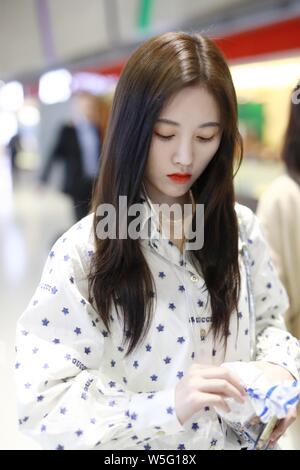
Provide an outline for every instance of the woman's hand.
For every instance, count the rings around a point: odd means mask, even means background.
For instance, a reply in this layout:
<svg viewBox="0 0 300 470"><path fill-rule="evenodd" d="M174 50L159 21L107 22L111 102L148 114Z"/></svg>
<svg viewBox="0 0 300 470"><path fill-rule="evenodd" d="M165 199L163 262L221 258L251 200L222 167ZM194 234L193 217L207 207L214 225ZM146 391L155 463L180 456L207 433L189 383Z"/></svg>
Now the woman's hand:
<svg viewBox="0 0 300 470"><path fill-rule="evenodd" d="M289 426L296 420L297 416L297 408L295 407L291 407L293 408L290 408L286 417L280 420L279 420L272 433L270 437L269 444L269 448L272 448L282 436Z"/></svg>
<svg viewBox="0 0 300 470"><path fill-rule="evenodd" d="M276 364L271 363L262 361L257 361L253 363L253 364L262 371L268 380L272 383L278 383L282 382L286 380L290 380L294 381L295 377L286 369ZM297 414L297 408L295 407L290 408L286 417L278 421L270 437L270 443L269 447L272 448L277 442L291 424L296 420Z"/></svg>
<svg viewBox="0 0 300 470"><path fill-rule="evenodd" d="M187 374L177 385L175 391L175 410L179 421L182 425L197 412L207 406L213 406L218 407L228 412L230 409L224 399L229 397L234 399L241 404L244 403L244 397L246 397L246 393L238 378L234 374L224 367L206 366L198 364L194 364L188 370Z"/></svg>

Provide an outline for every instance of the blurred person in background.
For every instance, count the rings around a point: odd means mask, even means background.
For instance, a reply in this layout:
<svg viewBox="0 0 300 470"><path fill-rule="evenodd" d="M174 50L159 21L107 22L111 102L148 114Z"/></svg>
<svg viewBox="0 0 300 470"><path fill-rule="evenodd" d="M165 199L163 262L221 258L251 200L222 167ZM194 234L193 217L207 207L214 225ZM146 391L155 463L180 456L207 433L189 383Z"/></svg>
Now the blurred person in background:
<svg viewBox="0 0 300 470"><path fill-rule="evenodd" d="M274 180L260 198L257 211L258 216L262 224L266 238L271 249L273 259L278 269L281 280L287 291L290 303L290 307L286 315L287 327L293 335L300 339L300 223L300 102L300 80L292 94L289 118L281 155L285 166L285 173Z"/></svg>
<svg viewBox="0 0 300 470"><path fill-rule="evenodd" d="M17 132L9 141L7 145L7 151L10 158L11 164L11 169L14 182L17 176L18 168L17 161L18 155L22 150L21 137L19 132Z"/></svg>
<svg viewBox="0 0 300 470"><path fill-rule="evenodd" d="M48 181L52 167L56 161L63 161L63 192L67 194L72 198L75 212L75 220L79 220L88 214L91 198L93 185L99 169L99 165L102 142L102 127L101 106L98 98L87 92L79 92L74 96L75 102L75 110L73 122L68 123L62 126L58 133L58 136L41 175L40 182L45 183Z"/></svg>

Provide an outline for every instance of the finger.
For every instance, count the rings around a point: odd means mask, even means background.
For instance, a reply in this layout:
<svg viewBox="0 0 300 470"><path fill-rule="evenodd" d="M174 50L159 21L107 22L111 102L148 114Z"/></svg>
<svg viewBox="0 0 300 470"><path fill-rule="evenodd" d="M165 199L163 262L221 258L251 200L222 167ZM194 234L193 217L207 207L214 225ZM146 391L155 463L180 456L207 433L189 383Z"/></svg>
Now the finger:
<svg viewBox="0 0 300 470"><path fill-rule="evenodd" d="M245 400L238 389L229 382L223 379L209 379L205 380L201 380L196 386L197 389L202 392L216 394L223 397L233 398L240 403L243 404Z"/></svg>
<svg viewBox="0 0 300 470"><path fill-rule="evenodd" d="M220 367L216 367L202 368L201 371L201 375L203 378L210 379L216 378L217 379L223 379L231 383L231 385L238 389L240 393L242 396L246 396L247 394L245 390L238 377L230 371L224 366Z"/></svg>
<svg viewBox="0 0 300 470"><path fill-rule="evenodd" d="M287 427L287 418L285 418L283 419L278 421L278 423L275 427L270 437L270 442L273 443L277 441L285 431Z"/></svg>
<svg viewBox="0 0 300 470"><path fill-rule="evenodd" d="M297 411L295 406L289 410L287 415L286 418L279 420L270 438L270 441L277 441L292 423L296 420L297 415Z"/></svg>

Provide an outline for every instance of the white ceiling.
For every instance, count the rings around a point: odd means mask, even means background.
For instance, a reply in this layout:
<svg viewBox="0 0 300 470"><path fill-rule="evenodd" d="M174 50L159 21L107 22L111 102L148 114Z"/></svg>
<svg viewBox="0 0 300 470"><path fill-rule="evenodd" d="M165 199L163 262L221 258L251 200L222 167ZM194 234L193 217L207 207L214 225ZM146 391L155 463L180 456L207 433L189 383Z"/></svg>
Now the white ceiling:
<svg viewBox="0 0 300 470"><path fill-rule="evenodd" d="M0 0L0 80L40 70L53 65L70 61L109 49L120 44L125 44L137 39L141 36L141 32L138 28L138 20L139 8L142 0ZM210 15L224 15L230 7L239 7L253 4L254 0L152 0L151 31L165 30L181 24L193 18L203 19ZM272 3L279 0L261 0L260 4L266 2Z"/></svg>

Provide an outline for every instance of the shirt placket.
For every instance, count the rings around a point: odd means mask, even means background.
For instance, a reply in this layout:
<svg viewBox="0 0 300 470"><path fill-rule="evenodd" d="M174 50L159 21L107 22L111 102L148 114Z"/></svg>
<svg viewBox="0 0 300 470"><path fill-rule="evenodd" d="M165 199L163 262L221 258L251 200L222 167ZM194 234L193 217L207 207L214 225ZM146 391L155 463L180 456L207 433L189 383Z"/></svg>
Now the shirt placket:
<svg viewBox="0 0 300 470"><path fill-rule="evenodd" d="M185 290L185 305L187 321L190 327L191 339L193 343L194 360L201 362L211 358L208 354L209 346L208 331L209 327L202 323L193 322L192 319L199 316L197 311L196 304L205 286L205 282L203 278L195 269L191 263L170 240L165 239L161 237L161 233L150 210L146 214L145 220L151 218L151 235L148 241L149 246L157 256L161 258L175 269L176 274L181 283L183 283ZM206 305L207 296L206 292L203 305ZM203 315L201 311L200 318L202 321Z"/></svg>

